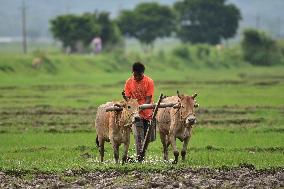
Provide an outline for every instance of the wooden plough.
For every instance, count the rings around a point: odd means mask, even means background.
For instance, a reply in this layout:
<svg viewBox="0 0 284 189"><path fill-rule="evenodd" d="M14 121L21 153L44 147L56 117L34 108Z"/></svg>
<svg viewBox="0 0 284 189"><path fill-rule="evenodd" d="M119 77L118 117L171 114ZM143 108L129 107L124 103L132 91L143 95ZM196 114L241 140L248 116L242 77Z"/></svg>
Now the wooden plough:
<svg viewBox="0 0 284 189"><path fill-rule="evenodd" d="M145 154L149 144L151 132L152 132L152 129L155 129L154 124L156 124L156 123L155 119L159 108L166 108L168 107L179 108L179 104L175 103L161 103L161 102L163 98L163 94L160 94L159 98L157 103L151 104L143 104L139 106L140 111L141 110L148 109L154 109L150 122L149 126L148 128L143 142L142 149L140 152L140 154L137 154L139 158L138 161L140 161L140 162L144 160ZM114 105L114 106L107 108L106 111L122 111L123 109L123 107L117 106Z"/></svg>
<svg viewBox="0 0 284 189"><path fill-rule="evenodd" d="M155 119L159 108L165 108L169 107L178 108L179 106L178 104L174 103L161 103L161 102L163 98L163 94L160 94L160 96L158 102L155 104L144 104L139 106L140 109L154 109L150 123L146 133L146 135L144 139L142 149L140 155L137 157L139 157L138 161L140 161L140 162L144 160L145 154L149 144L150 139L150 135L152 131L152 129L156 129L156 127L154 127L154 124L156 124L156 120Z"/></svg>

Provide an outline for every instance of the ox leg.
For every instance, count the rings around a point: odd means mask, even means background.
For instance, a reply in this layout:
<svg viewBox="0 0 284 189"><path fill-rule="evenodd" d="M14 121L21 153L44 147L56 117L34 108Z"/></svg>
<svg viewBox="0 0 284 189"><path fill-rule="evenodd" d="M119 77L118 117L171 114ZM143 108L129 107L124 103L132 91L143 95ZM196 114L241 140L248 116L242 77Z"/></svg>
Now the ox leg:
<svg viewBox="0 0 284 189"><path fill-rule="evenodd" d="M114 154L115 162L118 163L119 161L119 145L115 143L113 145Z"/></svg>
<svg viewBox="0 0 284 189"><path fill-rule="evenodd" d="M124 153L122 159L122 164L124 164L127 160L129 146L129 142L125 144L124 145Z"/></svg>
<svg viewBox="0 0 284 189"><path fill-rule="evenodd" d="M99 139L99 147L100 157L100 161L103 162L104 158L104 140L103 139Z"/></svg>
<svg viewBox="0 0 284 189"><path fill-rule="evenodd" d="M181 151L182 161L185 161L185 158L188 144L190 137L186 137L184 140L183 147Z"/></svg>
<svg viewBox="0 0 284 189"><path fill-rule="evenodd" d="M122 159L122 164L124 164L127 160L128 152L130 141L130 131L128 132L127 130L127 138L125 143L124 144L124 153Z"/></svg>
<svg viewBox="0 0 284 189"><path fill-rule="evenodd" d="M178 160L179 152L177 148L176 143L175 136L172 134L170 134L170 140L173 150L174 155L175 157L175 161L174 159L173 164L177 164Z"/></svg>
<svg viewBox="0 0 284 189"><path fill-rule="evenodd" d="M164 160L168 161L168 145L167 136L160 133L160 138L163 146Z"/></svg>

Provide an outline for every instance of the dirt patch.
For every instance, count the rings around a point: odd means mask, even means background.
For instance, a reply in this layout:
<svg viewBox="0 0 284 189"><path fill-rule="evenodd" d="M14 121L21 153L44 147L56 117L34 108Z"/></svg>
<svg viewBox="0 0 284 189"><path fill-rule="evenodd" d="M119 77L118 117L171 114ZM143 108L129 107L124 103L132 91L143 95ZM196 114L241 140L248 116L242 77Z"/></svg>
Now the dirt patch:
<svg viewBox="0 0 284 189"><path fill-rule="evenodd" d="M269 86L276 85L280 83L280 81L261 81L263 82L259 82L253 83L254 85L265 86Z"/></svg>
<svg viewBox="0 0 284 189"><path fill-rule="evenodd" d="M273 106L263 105L249 106L233 105L227 106L229 105L224 105L217 109L229 109L240 110L254 112L257 110L263 109L264 110L270 109L275 110L284 110L284 106Z"/></svg>
<svg viewBox="0 0 284 189"><path fill-rule="evenodd" d="M48 150L49 148L42 146L44 147L37 147L29 148L25 148L13 151L15 152L13 153L17 153L22 152L20 153L25 152L35 152Z"/></svg>
<svg viewBox="0 0 284 189"><path fill-rule="evenodd" d="M229 80L213 81L214 80L210 81L196 81L192 80L186 81L177 81L169 80L159 81L160 80L156 81L157 85L184 85L201 84L214 85L227 84L234 85L248 83L244 80Z"/></svg>
<svg viewBox="0 0 284 189"><path fill-rule="evenodd" d="M267 128L269 129L257 130L254 132L259 133L267 133L271 132L282 133L284 132L284 128Z"/></svg>
<svg viewBox="0 0 284 189"><path fill-rule="evenodd" d="M92 123L91 121L79 122L65 122L47 121L37 121L39 120L31 122L29 121L8 121L1 123L0 121L0 127L4 126L7 127L15 125L27 126L40 127L44 126L51 127L64 127L77 128L81 126L85 126L93 124Z"/></svg>
<svg viewBox="0 0 284 189"><path fill-rule="evenodd" d="M69 128L65 129L67 128L62 129L48 128L50 129L43 130L43 132L48 133L91 133L93 132L94 134L95 130L96 129L67 129Z"/></svg>
<svg viewBox="0 0 284 189"><path fill-rule="evenodd" d="M14 68L10 66L2 65L0 67L0 71L3 72L8 73L15 72Z"/></svg>
<svg viewBox="0 0 284 189"><path fill-rule="evenodd" d="M36 95L19 95L13 96L9 95L11 96L5 96L6 99L12 99L10 98L14 99L13 98L19 99L23 98L26 99L37 99L46 98L46 96Z"/></svg>
<svg viewBox="0 0 284 189"><path fill-rule="evenodd" d="M32 130L36 132L59 133L87 132L93 132L94 127L93 126L95 117L96 109L95 107L87 108L60 108L48 106L32 106L34 107L18 108L4 108L0 110L0 129L10 133L19 132L19 131L24 132L28 130Z"/></svg>
<svg viewBox="0 0 284 189"><path fill-rule="evenodd" d="M14 90L20 88L17 86L2 86L1 85L0 90Z"/></svg>
<svg viewBox="0 0 284 189"><path fill-rule="evenodd" d="M247 114L249 113L253 113L253 111L252 110L238 109L228 108L224 108L212 109L214 108L208 109L202 108L198 108L196 112L198 114L218 114L218 115L222 114L241 115Z"/></svg>
<svg viewBox="0 0 284 189"><path fill-rule="evenodd" d="M126 81L120 81L118 82L117 82L109 84L103 84L102 87L104 88L108 88L120 86L124 86L125 82Z"/></svg>
<svg viewBox="0 0 284 189"><path fill-rule="evenodd" d="M259 119L223 119L221 120L217 119L219 120L215 119L217 120L211 119L204 119L199 121L199 124L204 125L233 125L231 124L240 125L257 124L262 122L266 119L262 118L257 118Z"/></svg>
<svg viewBox="0 0 284 189"><path fill-rule="evenodd" d="M8 133L8 131L6 130L0 130L0 134Z"/></svg>
<svg viewBox="0 0 284 189"><path fill-rule="evenodd" d="M240 73L239 76L241 78L246 78L261 79L278 79L283 80L284 78L284 76L282 75L269 75L265 74L264 76L264 74L258 75L248 75L244 73Z"/></svg>
<svg viewBox="0 0 284 189"><path fill-rule="evenodd" d="M250 152L271 152L269 153L277 152L284 153L284 147L269 147L265 148L259 147L252 147L248 148L243 149Z"/></svg>
<svg viewBox="0 0 284 189"><path fill-rule="evenodd" d="M208 146L202 147L190 147L190 149L188 150L198 152L202 151L206 152L211 151L223 151L230 152L228 151L235 152L244 152L257 153L261 152L278 153L284 153L284 147L258 147L240 148L236 148L226 149L221 147L217 147L209 145Z"/></svg>
<svg viewBox="0 0 284 189"><path fill-rule="evenodd" d="M6 172L0 172L0 188L33 188L37 187L44 188L84 188L88 187L97 188L277 188L284 187L284 168L261 170L256 170L253 165L242 164L239 168L227 168L213 169L205 168L193 169L189 168L183 169L174 169L170 170L145 172L143 171L131 171L127 172L111 171L102 172L98 171L90 172L69 170L61 174L56 174L38 173L28 177L26 173Z"/></svg>
<svg viewBox="0 0 284 189"><path fill-rule="evenodd" d="M59 90L68 89L85 89L87 88L88 89L93 87L89 85L80 84L70 85L51 85L45 84L47 85L34 85L29 88L37 90L42 91Z"/></svg>
<svg viewBox="0 0 284 189"><path fill-rule="evenodd" d="M90 108L57 108L49 106L35 106L35 107L15 108L3 108L0 112L0 116L3 115L47 115L84 115L95 114L96 112L96 107Z"/></svg>

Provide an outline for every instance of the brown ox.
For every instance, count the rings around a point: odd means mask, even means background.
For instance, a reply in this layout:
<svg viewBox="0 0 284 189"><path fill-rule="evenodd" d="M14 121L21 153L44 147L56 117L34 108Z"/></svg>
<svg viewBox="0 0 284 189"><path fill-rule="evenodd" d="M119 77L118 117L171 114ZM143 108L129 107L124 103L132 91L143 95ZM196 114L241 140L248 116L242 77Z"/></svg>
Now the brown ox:
<svg viewBox="0 0 284 189"><path fill-rule="evenodd" d="M119 147L123 142L124 146L124 154L122 158L122 163L126 162L130 139L131 126L135 119L139 118L138 110L139 106L136 100L130 98L130 100L117 103L118 102L109 102L99 106L97 111L95 123L97 134L96 142L99 147L100 155L100 161L103 162L104 156L104 143L105 141L109 142L110 141L112 145L114 152L114 156L116 163L118 163L119 157ZM114 106L121 107L122 110L112 111L105 111L109 108Z"/></svg>
<svg viewBox="0 0 284 189"><path fill-rule="evenodd" d="M196 119L194 111L194 107L199 106L195 102L194 98L198 95L196 94L192 96L179 95L179 92L177 96L168 97L162 100L163 103L177 103L177 107L171 108L159 109L157 116L157 123L159 130L161 141L163 145L164 160L168 160L168 147L171 143L175 159L173 163L177 163L178 161L179 152L176 145L176 138L180 139L183 143L184 141L182 151L181 149L182 160L185 160L185 157L189 140L191 136L192 126L196 121Z"/></svg>

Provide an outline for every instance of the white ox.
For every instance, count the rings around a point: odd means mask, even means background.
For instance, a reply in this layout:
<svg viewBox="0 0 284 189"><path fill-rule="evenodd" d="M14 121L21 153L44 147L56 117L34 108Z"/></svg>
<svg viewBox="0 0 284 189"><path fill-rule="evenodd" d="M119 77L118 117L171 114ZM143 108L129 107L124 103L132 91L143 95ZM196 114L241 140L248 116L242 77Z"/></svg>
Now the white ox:
<svg viewBox="0 0 284 189"><path fill-rule="evenodd" d="M97 111L95 123L97 134L96 142L99 147L100 155L100 161L103 162L104 158L104 143L110 141L112 145L114 152L114 157L117 164L119 160L119 146L124 143L124 153L122 159L122 163L126 163L130 139L131 126L135 119L139 119L139 115L138 111L139 105L135 99L130 99L130 100L117 103L118 102L109 102L99 106ZM106 111L112 107L117 107L118 110Z"/></svg>
<svg viewBox="0 0 284 189"><path fill-rule="evenodd" d="M177 163L178 161L179 152L176 145L176 138L183 142L183 147L181 151L182 160L185 160L185 157L189 140L190 140L192 128L193 124L195 124L196 120L194 109L199 104L195 104L194 98L198 95L196 94L191 96L179 95L179 92L178 95L165 98L162 102L165 103L175 103L179 105L174 108L159 109L157 116L157 123L159 130L161 141L163 145L164 160L168 160L168 147L171 143L175 159L173 163Z"/></svg>

